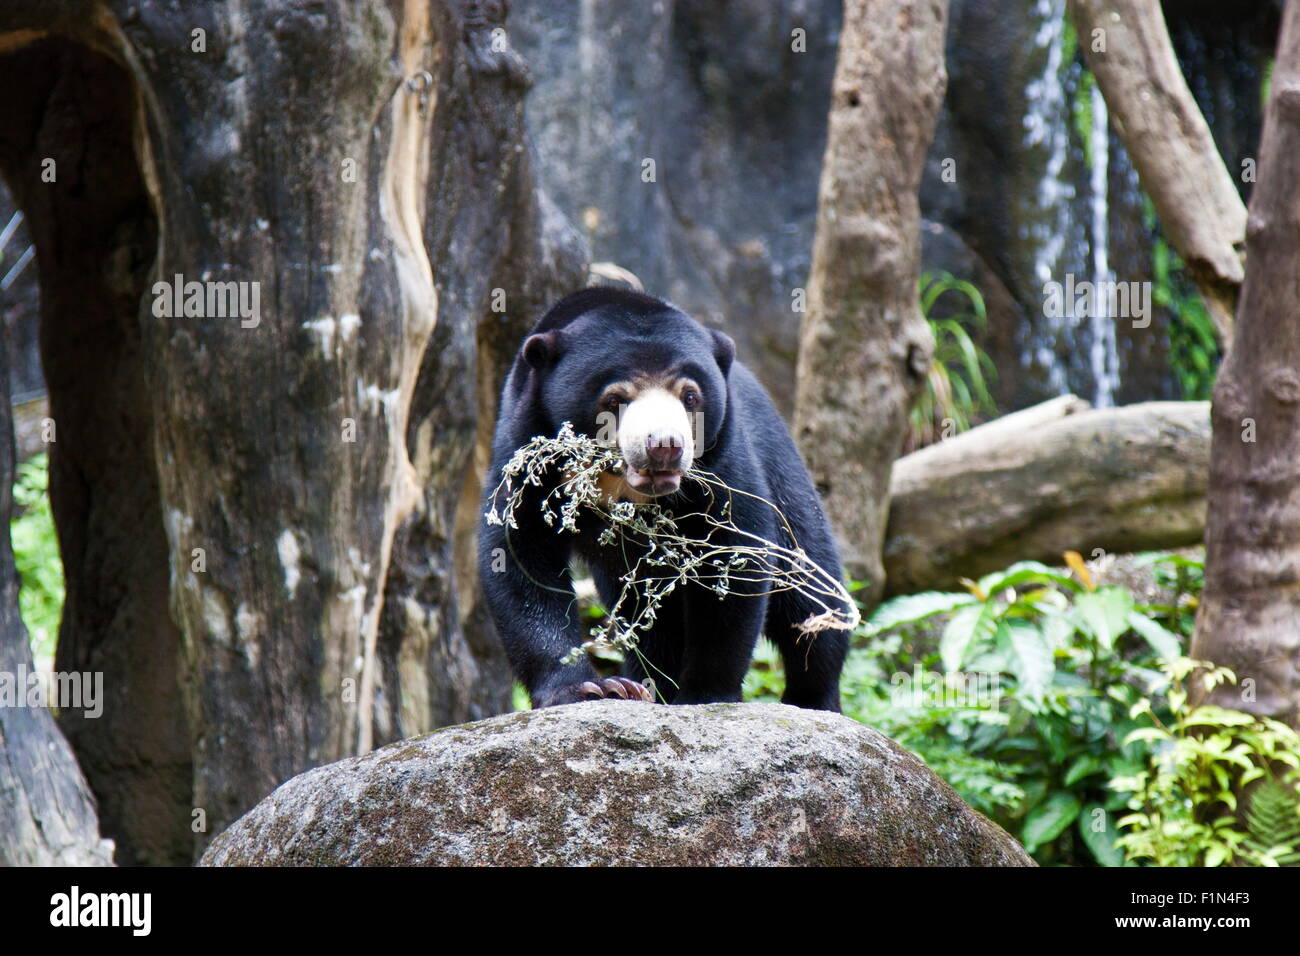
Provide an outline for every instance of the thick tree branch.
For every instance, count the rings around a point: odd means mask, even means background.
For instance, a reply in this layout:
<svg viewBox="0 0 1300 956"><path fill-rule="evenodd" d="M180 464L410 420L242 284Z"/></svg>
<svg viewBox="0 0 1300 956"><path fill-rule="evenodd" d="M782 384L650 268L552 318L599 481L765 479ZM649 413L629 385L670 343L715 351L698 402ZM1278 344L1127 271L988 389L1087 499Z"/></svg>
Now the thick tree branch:
<svg viewBox="0 0 1300 956"><path fill-rule="evenodd" d="M1070 0L1069 9L1087 62L1096 77L1112 121L1171 242L1192 273L1225 347L1231 343L1237 294L1244 276L1241 251L1245 240L1246 211L1178 65L1158 0Z"/></svg>

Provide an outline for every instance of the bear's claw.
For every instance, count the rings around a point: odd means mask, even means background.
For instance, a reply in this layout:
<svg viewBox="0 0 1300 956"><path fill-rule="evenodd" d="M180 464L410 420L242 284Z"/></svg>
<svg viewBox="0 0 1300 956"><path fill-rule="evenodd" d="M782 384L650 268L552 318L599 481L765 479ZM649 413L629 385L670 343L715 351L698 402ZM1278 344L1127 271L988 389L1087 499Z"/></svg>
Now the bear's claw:
<svg viewBox="0 0 1300 956"><path fill-rule="evenodd" d="M635 700L653 703L653 695L647 687L629 679L616 677L584 682L577 688L581 699L612 699Z"/></svg>
<svg viewBox="0 0 1300 956"><path fill-rule="evenodd" d="M654 692L647 686L626 678L594 678L590 680L563 685L548 692L540 692L533 697L533 708L542 708L579 702L604 699L637 701L655 703Z"/></svg>

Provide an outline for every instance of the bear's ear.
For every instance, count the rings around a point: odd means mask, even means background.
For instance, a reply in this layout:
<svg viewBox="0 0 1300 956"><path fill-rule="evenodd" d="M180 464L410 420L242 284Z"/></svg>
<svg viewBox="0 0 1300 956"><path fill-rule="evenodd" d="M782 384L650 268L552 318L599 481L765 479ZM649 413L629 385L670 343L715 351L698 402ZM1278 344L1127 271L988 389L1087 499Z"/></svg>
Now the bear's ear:
<svg viewBox="0 0 1300 956"><path fill-rule="evenodd" d="M550 331L543 333L533 334L525 340L522 351L525 362L534 369L540 370L555 361L560 351L560 340L558 331Z"/></svg>
<svg viewBox="0 0 1300 956"><path fill-rule="evenodd" d="M734 341L724 333L712 328L711 332L714 342L714 354L719 367L725 377L728 374L734 358L735 352Z"/></svg>

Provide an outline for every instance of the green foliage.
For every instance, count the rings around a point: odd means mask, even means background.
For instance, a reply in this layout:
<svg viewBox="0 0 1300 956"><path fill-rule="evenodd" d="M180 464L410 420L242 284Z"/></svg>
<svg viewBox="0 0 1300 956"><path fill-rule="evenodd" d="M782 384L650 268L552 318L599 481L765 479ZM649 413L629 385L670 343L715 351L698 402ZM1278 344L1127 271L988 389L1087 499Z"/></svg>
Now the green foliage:
<svg viewBox="0 0 1300 956"><path fill-rule="evenodd" d="M1165 682L1155 665L1159 657L1181 654L1180 638L1161 623L1161 613L1137 605L1123 587L1097 587L1079 556L1069 554L1072 573L1025 561L966 585L966 592L909 595L883 604L858 631L844 682L846 712L880 729L919 755L969 802L1015 833L1041 863L1123 865L1123 854L1116 845L1116 814L1124 809L1126 796L1108 787L1111 778L1140 770L1144 756L1141 743L1125 743L1126 735L1146 725L1129 714Z"/></svg>
<svg viewBox="0 0 1300 956"><path fill-rule="evenodd" d="M910 661L911 649L903 645L902 637L896 635L852 649L846 661L842 682L842 700L845 714L880 730L925 759L928 765L949 782L973 806L991 816L996 809L1015 805L1024 795L1014 781L1014 774L991 759L969 754L947 732L948 722L961 708L941 703L910 706L911 686L896 685L891 692L889 673ZM781 659L775 648L764 640L756 650L754 661L742 687L744 700L778 702L785 684ZM918 679L915 691L922 694L922 682Z"/></svg>
<svg viewBox="0 0 1300 956"><path fill-rule="evenodd" d="M972 333L982 332L988 323L983 296L974 285L945 272L927 273L921 277L919 294L922 311L927 317L935 342L935 348L925 388L910 415L904 450L913 450L969 428L977 417L996 415L996 406L989 389L990 382L996 382L996 370L990 357L976 346ZM946 294L964 302L960 310L945 318L932 318L938 300Z"/></svg>
<svg viewBox="0 0 1300 956"><path fill-rule="evenodd" d="M783 669L781 659L775 646L766 641L760 641L755 650L754 658L742 684L742 695L745 700L779 702L784 686Z"/></svg>
<svg viewBox="0 0 1300 956"><path fill-rule="evenodd" d="M1186 659L1184 652L1203 578L1203 562L1184 555L1150 554L1137 559L1172 596L1158 605L1139 605L1122 586L1098 586L1089 567L1073 552L1064 556L1069 572L1026 561L966 584L965 592L928 592L886 601L856 632L843 683L845 713L876 727L919 755L970 803L1008 828L1041 863L1120 865L1300 865L1300 736L1280 722L1210 705L1190 706L1184 681L1199 666L1209 687L1233 678L1229 672ZM748 695L774 692L778 682L764 677L746 685Z"/></svg>
<svg viewBox="0 0 1300 956"><path fill-rule="evenodd" d="M64 599L64 577L57 536L47 493L48 477L48 456L40 454L19 465L13 487L15 511L10 530L16 567L20 577L19 610L28 632L34 659L49 663L53 658Z"/></svg>
<svg viewBox="0 0 1300 956"><path fill-rule="evenodd" d="M1078 37L1072 21L1067 16L1062 22L1062 38L1061 42L1062 52L1061 62L1065 64L1073 63L1078 49Z"/></svg>
<svg viewBox="0 0 1300 956"><path fill-rule="evenodd" d="M1161 665L1168 680L1164 716L1153 711L1149 700L1140 700L1129 710L1132 718L1146 718L1145 725L1127 734L1124 745L1142 745L1147 758L1136 774L1118 776L1110 785L1116 792L1129 792L1129 813L1117 822L1126 831L1117 842L1131 860L1147 860L1161 866L1275 865L1297 862L1300 845L1300 736L1282 722L1208 704L1190 706L1186 681L1197 670L1205 690L1237 680L1230 670L1180 656ZM1238 798L1254 782L1260 781L1245 813L1240 811Z"/></svg>
<svg viewBox="0 0 1300 956"><path fill-rule="evenodd" d="M1181 259L1162 236L1156 235L1153 240L1153 303L1169 310L1171 317L1169 329L1169 361L1185 400L1209 400L1215 379L1220 353L1214 324ZM1154 208L1144 196L1144 207L1149 228L1155 228Z"/></svg>
<svg viewBox="0 0 1300 956"><path fill-rule="evenodd" d="M1093 92L1096 87L1095 77L1089 70L1083 69L1075 88L1072 99L1072 116L1075 132L1082 144L1085 163L1090 170L1094 163L1093 126L1094 122L1093 109Z"/></svg>
<svg viewBox="0 0 1300 956"><path fill-rule="evenodd" d="M1147 553L1137 557L1133 566L1151 568L1156 583L1161 589L1170 592L1169 603L1148 606L1146 610L1168 629L1181 636L1190 637L1194 631L1195 617L1204 580L1204 558L1170 553Z"/></svg>
<svg viewBox="0 0 1300 956"><path fill-rule="evenodd" d="M1262 860L1267 858L1283 866L1296 866L1300 864L1300 793L1275 779L1261 781L1251 796L1244 821L1248 835L1243 842L1244 848Z"/></svg>

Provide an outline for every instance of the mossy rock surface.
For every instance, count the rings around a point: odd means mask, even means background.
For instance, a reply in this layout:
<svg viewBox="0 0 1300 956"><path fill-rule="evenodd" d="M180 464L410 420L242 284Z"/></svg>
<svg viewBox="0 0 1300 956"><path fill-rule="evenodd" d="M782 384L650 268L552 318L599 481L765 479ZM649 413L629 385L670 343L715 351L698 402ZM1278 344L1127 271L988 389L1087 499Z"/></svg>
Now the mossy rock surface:
<svg viewBox="0 0 1300 956"><path fill-rule="evenodd" d="M686 707L600 701L507 715L449 728L303 773L285 783L214 840L201 862L206 865L1034 865L1016 840L966 804L918 759L877 732L844 717L772 704L722 704Z"/></svg>

